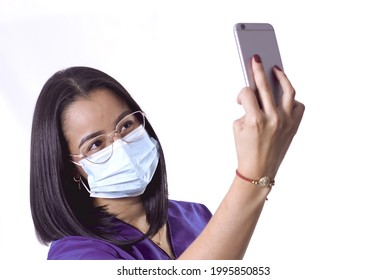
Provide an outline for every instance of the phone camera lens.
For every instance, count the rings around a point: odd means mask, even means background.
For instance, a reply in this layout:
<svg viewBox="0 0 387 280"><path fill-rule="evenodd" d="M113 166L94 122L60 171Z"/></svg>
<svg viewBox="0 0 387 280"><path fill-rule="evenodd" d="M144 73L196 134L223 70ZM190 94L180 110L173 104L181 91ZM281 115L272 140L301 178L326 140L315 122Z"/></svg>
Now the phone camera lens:
<svg viewBox="0 0 387 280"><path fill-rule="evenodd" d="M245 30L245 24L241 24L241 29L244 30Z"/></svg>

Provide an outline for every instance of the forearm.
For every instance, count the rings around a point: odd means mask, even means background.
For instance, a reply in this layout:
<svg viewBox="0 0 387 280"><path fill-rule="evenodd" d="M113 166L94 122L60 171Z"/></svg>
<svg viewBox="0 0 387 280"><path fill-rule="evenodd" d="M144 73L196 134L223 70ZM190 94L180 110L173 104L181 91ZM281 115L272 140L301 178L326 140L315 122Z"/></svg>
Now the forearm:
<svg viewBox="0 0 387 280"><path fill-rule="evenodd" d="M249 243L264 205L266 198L271 188L260 188L255 185L236 177L224 199L203 231L193 243L187 249L178 259L242 259Z"/></svg>
<svg viewBox="0 0 387 280"><path fill-rule="evenodd" d="M281 86L283 92L279 105L275 101L261 62L259 55L255 55L252 59L252 68L258 91L254 93L251 88L244 88L238 95L237 102L242 105L245 111L245 115L234 122L234 135L236 147L238 164L238 170L248 178L260 179L264 175L273 180L289 147L302 119L305 107L294 99L295 91L287 77L279 67L274 67L273 72ZM180 257L182 259L239 259L243 257L263 208L267 196L270 191L270 187L261 188L236 176L229 191L205 229Z"/></svg>

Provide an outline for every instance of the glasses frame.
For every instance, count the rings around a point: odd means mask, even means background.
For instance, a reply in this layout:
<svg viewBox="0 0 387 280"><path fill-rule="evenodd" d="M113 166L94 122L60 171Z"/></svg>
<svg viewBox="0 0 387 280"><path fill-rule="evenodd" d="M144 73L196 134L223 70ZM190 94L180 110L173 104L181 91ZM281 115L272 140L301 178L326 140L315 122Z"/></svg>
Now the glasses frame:
<svg viewBox="0 0 387 280"><path fill-rule="evenodd" d="M69 154L69 156L74 157L80 159L85 159L94 164L102 164L108 161L111 157L113 153L112 151L110 155L106 160L105 160L101 162L94 162L89 160L88 158L89 157L84 155L81 151L85 146L89 144L90 141L94 140L94 139L103 135L106 135L110 142L109 146L106 146L104 149L112 145L114 142L112 135L115 135L119 137L119 139L122 139L121 135L117 130L124 120L130 116L137 114L141 114L143 118L143 123L141 124L144 128L145 129L146 118L146 114L142 111L136 111L127 115L120 120L117 124L115 129L109 133L105 134L101 134L87 141L79 147L79 154ZM136 141L142 137L144 135L141 135Z"/></svg>

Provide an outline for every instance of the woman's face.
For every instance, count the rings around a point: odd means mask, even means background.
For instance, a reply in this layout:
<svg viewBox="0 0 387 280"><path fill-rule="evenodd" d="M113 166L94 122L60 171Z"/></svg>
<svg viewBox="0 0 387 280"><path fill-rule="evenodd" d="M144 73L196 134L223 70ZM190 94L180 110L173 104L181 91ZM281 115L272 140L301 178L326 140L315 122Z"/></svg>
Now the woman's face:
<svg viewBox="0 0 387 280"><path fill-rule="evenodd" d="M81 98L73 102L64 113L62 120L63 131L69 147L70 154L79 154L81 145L86 141L100 134L108 134L115 130L117 124L123 117L131 112L127 104L110 90L106 89L93 90L86 98ZM87 178L86 174L81 167L77 166L78 171L83 177ZM78 161L82 159L73 156L72 161Z"/></svg>

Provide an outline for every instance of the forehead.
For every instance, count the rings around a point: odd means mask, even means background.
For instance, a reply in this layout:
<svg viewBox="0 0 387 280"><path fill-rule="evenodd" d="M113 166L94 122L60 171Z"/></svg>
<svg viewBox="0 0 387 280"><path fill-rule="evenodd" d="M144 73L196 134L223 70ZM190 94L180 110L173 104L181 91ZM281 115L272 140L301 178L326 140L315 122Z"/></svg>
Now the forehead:
<svg viewBox="0 0 387 280"><path fill-rule="evenodd" d="M130 111L130 109L124 100L120 98L110 90L106 89L99 89L90 92L88 96L84 98L80 98L72 103L66 110L62 119L62 127L65 136L70 145L76 145L81 139L89 134L99 131L106 133L115 128L117 116L126 111Z"/></svg>

